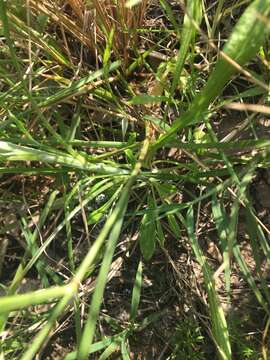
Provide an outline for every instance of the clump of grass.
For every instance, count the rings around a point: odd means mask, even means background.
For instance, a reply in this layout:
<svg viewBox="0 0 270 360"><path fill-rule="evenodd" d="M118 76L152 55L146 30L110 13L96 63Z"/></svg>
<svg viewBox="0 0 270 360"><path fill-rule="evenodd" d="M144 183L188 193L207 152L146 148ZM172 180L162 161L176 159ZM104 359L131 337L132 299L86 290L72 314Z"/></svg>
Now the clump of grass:
<svg viewBox="0 0 270 360"><path fill-rule="evenodd" d="M65 31L78 40L82 40L93 57L92 62L99 61L104 61L104 56L110 57L113 55L115 59L121 59L124 69L129 65L134 53L138 53L139 41L139 31L143 26L147 4L146 0L141 1L138 5L131 8L126 6L125 0L110 1L110 0L86 2L82 0L68 0L67 2L58 4L54 2L46 1L34 1L30 4L39 12L41 11L48 16L60 26L64 39L67 51L69 51L68 41L65 35ZM104 54L105 49L113 54Z"/></svg>
<svg viewBox="0 0 270 360"><path fill-rule="evenodd" d="M1 356L29 360L41 355L56 324L71 315L75 336L74 350L64 358L86 360L89 355L101 351L103 360L118 351L124 359L129 359L129 336L151 325L162 312L141 319L140 311L143 283L143 261L147 267L158 247L167 254L172 244L184 243L187 249L191 249L202 273L203 283L201 289L204 308L210 320L194 311L193 317L200 323L186 340L187 354L201 341L199 329L203 324L214 344L218 358L229 360L233 357L229 326L220 299L217 278L224 273L224 289L227 302L231 304L232 263L238 268L265 314L269 318L270 295L262 270L262 263L270 261L269 246L266 236L269 232L250 200L249 189L257 170L269 167L269 140L256 136L255 122L262 114L249 115L241 125L241 131L250 126L255 136L238 141L239 131L234 131L221 141L213 119L225 114L224 106L243 109L233 102L260 101L255 110L267 110L269 86L265 82L264 66L268 65L266 39L270 0L256 0L244 9L223 49L219 50L213 40L222 20L224 1L218 1L215 14L211 17L203 2L190 0L182 6L185 15L180 25L167 0L160 1L165 16L174 30L160 32L160 41L144 52L138 51L140 27L146 34L152 32L143 21L148 2L143 0L133 8L126 7L125 1L75 1L59 2L27 0L25 4L0 0L1 41L2 45L0 110L3 120L0 127L1 182L7 194L2 191L3 212L11 209L18 218L4 222L2 234L8 233L7 240L17 242L20 250L14 265L14 271L2 285L5 295L0 300L0 327L2 334ZM121 253L131 257L138 243L142 258L137 267L130 303L130 314L122 329L104 339L96 330L106 284L120 266L114 256L124 229L135 240L128 241ZM210 222L214 227L221 260L217 269L208 261L201 239ZM246 216L246 231L255 264L255 275L247 264L238 241L238 223L241 210ZM129 83L130 77L138 88L151 88L146 82L141 87L133 71L139 63L142 79L147 79L150 71L155 91L137 94ZM32 270L39 282L40 290L20 293L22 284ZM34 188L41 177L50 182L32 197L23 184L29 178ZM23 179L22 190L14 189L12 173ZM60 244L62 261L53 261L50 254ZM4 271L9 244L0 254L0 268ZM267 322L262 340L262 353L267 357ZM149 58L158 54L160 65L152 66ZM46 311L34 312L31 307L46 304ZM85 65L84 48L94 57ZM25 329L30 324L37 332L34 336ZM131 233L132 225L136 227L136 236ZM230 89L228 97L223 94L225 88ZM210 38L201 30L206 26ZM17 328L18 318L22 324L22 330ZM255 58L261 66L252 66ZM243 6L239 0L233 7ZM163 56L165 43L167 58ZM31 344L25 344L31 335ZM247 105L246 111L254 108Z"/></svg>

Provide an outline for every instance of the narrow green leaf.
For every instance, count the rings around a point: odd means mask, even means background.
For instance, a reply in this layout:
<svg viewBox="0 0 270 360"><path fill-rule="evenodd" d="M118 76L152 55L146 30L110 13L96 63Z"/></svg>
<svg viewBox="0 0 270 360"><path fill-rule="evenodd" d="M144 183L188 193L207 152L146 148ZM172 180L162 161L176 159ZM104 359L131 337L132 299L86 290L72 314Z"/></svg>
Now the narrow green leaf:
<svg viewBox="0 0 270 360"><path fill-rule="evenodd" d="M187 0L187 14L185 14L184 21L183 29L181 35L181 45L177 57L174 74L173 75L173 81L170 90L170 100L174 95L175 91L180 79L188 53L189 48L191 44L194 39L196 32L196 28L193 23L193 21L199 26L201 21L202 15L202 9L201 0Z"/></svg>
<svg viewBox="0 0 270 360"><path fill-rule="evenodd" d="M202 268L204 278L204 282L207 290L211 319L213 335L215 339L220 359L225 360L229 360L232 358L231 349L228 330L227 324L223 310L220 304L218 296L215 289L215 285L211 269L201 249L196 236L194 228L194 218L193 209L194 208L190 207L187 214L187 219L186 224L191 245L197 260Z"/></svg>
<svg viewBox="0 0 270 360"><path fill-rule="evenodd" d="M4 141L0 141L0 160L9 161L39 161L43 162L48 163L58 164L73 168L77 168L83 170L106 174L124 175L129 173L128 171L99 163L92 163L88 162L85 158L79 155L75 157L68 155L60 151L54 152L49 152L19 145Z"/></svg>
<svg viewBox="0 0 270 360"><path fill-rule="evenodd" d="M247 231L249 235L251 247L252 247L252 252L256 265L256 271L259 276L261 282L262 288L269 305L270 305L270 292L268 288L267 280L265 278L265 274L263 274L263 267L264 269L263 259L261 251L261 247L262 245L260 239L258 235L258 229L260 226L255 220L251 210L250 208L246 208L245 210L246 222ZM269 263L270 261L270 253L265 260ZM270 246L267 243L268 247Z"/></svg>
<svg viewBox="0 0 270 360"><path fill-rule="evenodd" d="M126 331L125 329L123 332L114 336L108 337L102 340L92 344L90 348L89 353L90 354L97 352L111 345L112 343L119 342L125 337ZM78 360L77 353L77 351L74 351L65 356L66 357L62 360Z"/></svg>
<svg viewBox="0 0 270 360"><path fill-rule="evenodd" d="M170 229L171 229L173 233L177 240L178 239L179 239L181 235L181 230L179 225L174 214L168 214L167 217Z"/></svg>
<svg viewBox="0 0 270 360"><path fill-rule="evenodd" d="M49 288L26 293L27 294L20 294L2 297L0 297L0 313L3 314L10 312L10 311L22 309L31 306L48 302L54 301L58 298L60 298L69 292L68 286L58 286Z"/></svg>
<svg viewBox="0 0 270 360"><path fill-rule="evenodd" d="M180 37L180 33L181 33L180 29L180 25L177 21L175 17L169 2L166 0L159 0L160 4L164 10L168 18L168 19L173 26L179 37ZM181 39L182 41L182 38Z"/></svg>
<svg viewBox="0 0 270 360"><path fill-rule="evenodd" d="M232 33L223 50L226 55L241 66L243 66L254 57L259 50L265 39L267 29L264 23L258 19L258 15L267 17L270 7L270 0L254 0L247 8L235 26ZM206 84L202 90L195 98L186 112L180 117L176 119L171 129L164 135L159 138L153 148L157 150L167 139L181 129L188 125L193 124L203 119L209 106L222 91L225 85L238 70L229 62L224 57L220 57Z"/></svg>
<svg viewBox="0 0 270 360"><path fill-rule="evenodd" d="M157 220L156 221L157 235L159 242L162 248L163 246L164 248L165 242L165 237L162 227L160 220L159 219Z"/></svg>
<svg viewBox="0 0 270 360"><path fill-rule="evenodd" d="M215 194L214 194L212 198L212 210L213 216L217 229L221 245L225 274L225 285L227 293L228 295L230 292L230 281L231 283L230 276L231 276L230 261L229 247L227 234L228 228L228 221L227 216L223 208L219 202Z"/></svg>
<svg viewBox="0 0 270 360"><path fill-rule="evenodd" d="M100 356L98 360L105 360L109 358L110 358L111 355L119 350L120 346L119 342L112 342L104 351Z"/></svg>
<svg viewBox="0 0 270 360"><path fill-rule="evenodd" d="M95 80L99 79L99 78L105 74L105 72L110 72L115 70L119 68L121 64L121 62L120 61L116 61L109 65L109 66L106 70L104 69L100 69L92 73L88 76L82 79L75 81L68 87L64 89L59 90L57 93L49 97L45 100L39 103L38 106L39 108L47 107L54 104L58 103L66 99L77 95L81 95L83 92L88 91L87 86Z"/></svg>
<svg viewBox="0 0 270 360"><path fill-rule="evenodd" d="M88 217L87 221L89 225L92 224L94 224L101 220L102 218L106 213L110 207L114 202L117 198L122 190L122 186L120 186L113 194L109 200L97 209L91 212L89 216Z"/></svg>
<svg viewBox="0 0 270 360"><path fill-rule="evenodd" d="M130 360L129 354L128 353L128 349L126 344L126 340L124 337L121 342L121 350L122 360Z"/></svg>
<svg viewBox="0 0 270 360"><path fill-rule="evenodd" d="M155 222L155 211L150 211L143 216L140 228L139 241L141 253L146 261L150 260L155 250L156 242L156 236L155 231L156 227ZM154 200L149 194L148 201L148 208L155 210L155 205Z"/></svg>
<svg viewBox="0 0 270 360"><path fill-rule="evenodd" d="M142 261L140 261L137 269L135 281L133 288L132 295L131 307L130 320L133 321L135 320L137 313L139 305L141 292L142 280L142 275L143 265Z"/></svg>
<svg viewBox="0 0 270 360"><path fill-rule="evenodd" d="M118 201L114 210L106 222L96 242L99 241L99 249L109 234L109 237L102 263L97 279L96 287L92 299L87 320L83 332L78 351L78 358L81 360L86 360L88 357L90 347L94 337L97 319L102 301L108 274L121 229L128 202L131 187L137 178L141 164L137 163L135 168L125 187L122 192L120 199ZM85 258L76 274L78 279L84 277L89 267L90 260L92 259L91 249ZM141 151L147 151L148 144L147 141ZM97 249L93 250L97 252Z"/></svg>
<svg viewBox="0 0 270 360"><path fill-rule="evenodd" d="M103 63L105 67L108 65L110 59L111 53L113 46L114 31L115 31L114 27L113 27L110 32L107 38L106 45L103 56Z"/></svg>

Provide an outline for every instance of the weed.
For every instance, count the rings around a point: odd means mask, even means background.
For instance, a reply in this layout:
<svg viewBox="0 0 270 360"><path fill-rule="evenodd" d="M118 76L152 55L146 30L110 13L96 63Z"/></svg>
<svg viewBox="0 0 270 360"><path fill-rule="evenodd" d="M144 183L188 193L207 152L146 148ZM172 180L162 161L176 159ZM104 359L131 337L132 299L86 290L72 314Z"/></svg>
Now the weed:
<svg viewBox="0 0 270 360"><path fill-rule="evenodd" d="M203 341L204 343L204 338L201 334L200 328L197 323L187 318L177 325L175 329L175 333L172 340L172 346L174 349L168 360L186 359L189 360L202 360L206 359L206 358L202 349Z"/></svg>

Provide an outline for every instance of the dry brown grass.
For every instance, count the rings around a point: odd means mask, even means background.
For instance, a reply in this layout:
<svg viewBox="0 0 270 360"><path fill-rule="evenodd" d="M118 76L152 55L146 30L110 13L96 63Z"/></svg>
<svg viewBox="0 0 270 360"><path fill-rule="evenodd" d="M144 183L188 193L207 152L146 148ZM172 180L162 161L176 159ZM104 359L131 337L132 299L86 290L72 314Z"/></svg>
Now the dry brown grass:
<svg viewBox="0 0 270 360"><path fill-rule="evenodd" d="M96 60L101 60L97 56L103 53L105 47L112 30L113 32L112 50L114 58L122 60L124 68L129 64L131 55L138 46L139 42L138 30L142 27L144 20L144 16L148 4L148 0L143 0L140 4L130 9L125 6L126 0L92 0L91 4L87 3L83 0L69 0L56 2L51 0L30 0L31 7L39 13L45 14L60 27L63 38L65 38L65 33L67 33L89 49ZM67 53L69 53L67 42L64 41Z"/></svg>

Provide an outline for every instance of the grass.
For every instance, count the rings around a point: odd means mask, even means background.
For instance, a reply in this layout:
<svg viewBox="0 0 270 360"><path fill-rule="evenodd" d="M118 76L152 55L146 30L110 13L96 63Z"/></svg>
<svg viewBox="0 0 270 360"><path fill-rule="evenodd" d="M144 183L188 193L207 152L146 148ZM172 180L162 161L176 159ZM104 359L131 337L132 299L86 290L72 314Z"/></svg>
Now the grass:
<svg viewBox="0 0 270 360"><path fill-rule="evenodd" d="M1 359L50 359L49 350L62 342L61 323L68 324L72 343L59 359L106 359L116 353L122 359L132 359L137 346L144 357L150 356L143 353L144 334L157 328L161 320L170 323L164 312L171 307L144 309L147 290L144 285L149 269L165 255L171 272L183 286L175 291L183 307L190 307L175 318L162 350L157 339L155 357L164 359L241 358L268 359L268 337L270 297L266 274L270 261L268 222L261 212L268 213L268 204L262 207L251 189L260 184L260 174L269 174L269 140L266 133L259 135L258 124L269 116L269 0L212 2L197 0L180 2L176 9L167 1L70 1L65 2L0 0L0 74L0 111L1 117L0 132L1 186L0 211L2 248L0 252L1 286L4 295L0 297ZM128 277L133 282L129 297L129 312L126 321L115 320L106 308L108 283L130 258L132 268ZM252 329L252 345L248 344L237 313L235 290L243 281L247 286L262 321ZM192 278L182 279L176 254L179 248L191 259ZM219 257L210 259L207 239L212 237ZM222 135L222 130L235 117L238 125ZM181 271L188 273L191 262L186 261ZM249 255L243 249L243 242L248 243ZM103 329L106 321L110 324L108 333ZM154 273L155 285L160 283L158 276ZM30 283L29 290L23 290L24 283ZM37 290L30 284L38 282ZM251 314L245 320L248 327ZM166 283L161 291L168 291ZM246 313L252 312L247 304Z"/></svg>

